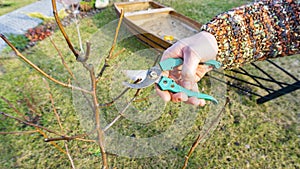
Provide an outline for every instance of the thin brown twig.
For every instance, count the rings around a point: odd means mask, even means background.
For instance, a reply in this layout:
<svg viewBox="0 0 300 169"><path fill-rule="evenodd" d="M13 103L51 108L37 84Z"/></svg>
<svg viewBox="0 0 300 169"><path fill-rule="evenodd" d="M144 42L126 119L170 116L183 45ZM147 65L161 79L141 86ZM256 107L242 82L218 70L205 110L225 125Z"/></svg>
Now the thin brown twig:
<svg viewBox="0 0 300 169"><path fill-rule="evenodd" d="M135 102L140 102L148 100L151 98L153 98L157 96L157 94L152 94L148 96L143 98L138 98L133 101Z"/></svg>
<svg viewBox="0 0 300 169"><path fill-rule="evenodd" d="M65 39L70 49L73 53L76 58L76 61L80 55L76 49L75 49L68 36L65 30L64 29L62 24L58 15L56 4L56 0L52 0L52 3L53 13L57 24Z"/></svg>
<svg viewBox="0 0 300 169"><path fill-rule="evenodd" d="M64 140L68 141L76 139L76 138L71 137L67 137L61 136L63 137L49 138L45 138L44 140L45 142L60 141L64 141Z"/></svg>
<svg viewBox="0 0 300 169"><path fill-rule="evenodd" d="M126 111L130 104L127 104L125 108L123 110L125 111L120 112L118 116L114 118L112 122L107 125L103 130L105 132L110 128L122 117L123 117L124 112ZM131 99L130 102L132 102Z"/></svg>
<svg viewBox="0 0 300 169"><path fill-rule="evenodd" d="M155 60L153 64L154 67L157 63L158 63L161 58L161 55L158 55Z"/></svg>
<svg viewBox="0 0 300 169"><path fill-rule="evenodd" d="M96 132L97 129L95 129L93 130L88 133L81 134L72 136L64 136L56 138L47 138L44 140L45 142L54 141L59 141L64 140L69 141L74 140L78 140L90 142L95 142L95 140L91 140L83 139L83 138L88 136Z"/></svg>
<svg viewBox="0 0 300 169"><path fill-rule="evenodd" d="M182 169L186 169L186 168L188 164L189 159L199 144L202 140L202 139L206 137L206 135L208 135L213 128L214 124L218 121L222 114L224 112L227 105L230 101L229 98L226 98L226 101L224 106L220 111L217 116L211 123L211 124L207 130L202 134L200 133L190 149L188 154L185 158L184 164L182 168Z"/></svg>
<svg viewBox="0 0 300 169"><path fill-rule="evenodd" d="M70 74L73 79L75 79L75 77L73 73L65 61L65 60L62 53L58 48L56 44L54 42L51 36L49 38L51 43L54 47L58 53L58 54L61 59L61 61L63 65L67 70L69 74Z"/></svg>
<svg viewBox="0 0 300 169"><path fill-rule="evenodd" d="M54 82L55 83L67 88L71 88L72 89L81 91L86 93L90 93L92 92L87 90L71 85L70 83L68 84L62 82L52 77L42 70L28 59L18 51L10 41L2 34L0 34L0 37L12 48L16 55L28 64L33 68L44 76L48 79Z"/></svg>
<svg viewBox="0 0 300 169"><path fill-rule="evenodd" d="M15 112L20 116L27 121L29 121L29 118L22 114L9 100L2 96L0 96L0 98L8 104L10 108L12 108L14 111Z"/></svg>
<svg viewBox="0 0 300 169"><path fill-rule="evenodd" d="M142 89L138 89L135 94L133 98L129 101L125 107L114 120L103 129L104 133L106 131L111 127L122 117L123 117L125 112L131 104L131 103L135 101L136 98L141 90Z"/></svg>
<svg viewBox="0 0 300 169"><path fill-rule="evenodd" d="M49 93L49 98L51 102L51 105L57 121L61 130L62 133L64 133L64 130L61 122L60 117L57 112L57 110L54 104L54 100L52 95L50 87L47 81L43 78L43 80L47 89Z"/></svg>
<svg viewBox="0 0 300 169"><path fill-rule="evenodd" d="M15 120L21 123L23 123L29 126L35 127L39 129L42 129L50 133L56 134L56 135L60 136L64 136L64 135L57 132L49 129L45 127L29 122L25 121L21 119L10 115L0 111L0 114L4 116Z"/></svg>
<svg viewBox="0 0 300 169"><path fill-rule="evenodd" d="M82 139L88 135L85 134L81 134L83 135L78 135L71 137L62 137L52 138L48 138L44 139L45 142L58 141L66 141L77 140L87 142L92 142L96 143L96 141L94 140L84 139Z"/></svg>
<svg viewBox="0 0 300 169"><path fill-rule="evenodd" d="M7 132L0 132L0 135L6 135L10 134L14 135L29 134L36 133L39 131L35 130L30 130L32 131L21 131Z"/></svg>
<svg viewBox="0 0 300 169"><path fill-rule="evenodd" d="M128 92L131 88L128 87L124 89L116 98L112 99L113 100L107 103L97 105L101 108L110 106L116 102L114 101L116 101L121 98L124 94ZM135 84L141 81L141 79L138 79L134 82L133 83Z"/></svg>
<svg viewBox="0 0 300 169"><path fill-rule="evenodd" d="M25 98L25 101L27 106L32 113L39 117L43 116L39 113L38 112L37 108L33 105L35 104L33 103L32 104L28 98ZM31 101L33 102L35 101Z"/></svg>
<svg viewBox="0 0 300 169"><path fill-rule="evenodd" d="M116 58L118 56L126 50L125 48L122 48L122 50L119 50L117 53L110 57L107 57L105 60L105 62L102 68L101 69L99 75L98 73L97 79L96 81L98 82L102 76L107 67L111 66L110 65L109 61Z"/></svg>
<svg viewBox="0 0 300 169"><path fill-rule="evenodd" d="M61 148L63 147L61 147L54 142L50 142L50 144L51 144L60 151L65 154L66 154L68 153ZM41 135L43 135L44 138L47 138L48 137L46 133L41 130L37 127L35 127Z"/></svg>
<svg viewBox="0 0 300 169"><path fill-rule="evenodd" d="M83 135L78 135L70 137L63 137L51 138L47 138L43 140L46 142L57 141L61 141L65 140L66 141L77 140L87 142L97 142L94 140L85 139L83 138L89 135L86 134L81 134Z"/></svg>
<svg viewBox="0 0 300 169"><path fill-rule="evenodd" d="M128 87L124 89L120 94L121 95L119 95L111 101L107 103L97 105L101 108L111 106L113 103L114 105L114 102L123 96L130 88Z"/></svg>
<svg viewBox="0 0 300 169"><path fill-rule="evenodd" d="M121 13L117 28L116 27L116 32L114 38L113 43L110 50L108 57L109 60L113 55L112 55L116 45L117 40L121 25L123 20L124 14L124 10L121 10Z"/></svg>
<svg viewBox="0 0 300 169"><path fill-rule="evenodd" d="M75 138L75 140L77 140L85 142L90 142L97 143L96 140L92 140L80 138Z"/></svg>
<svg viewBox="0 0 300 169"><path fill-rule="evenodd" d="M69 152L69 149L66 141L64 141L64 143L67 155L71 164L72 168L75 169L74 161L73 160Z"/></svg>
<svg viewBox="0 0 300 169"><path fill-rule="evenodd" d="M105 59L105 60L104 64L97 76L96 81L97 82L99 81L107 67L109 67L109 62L108 64L109 60L113 57L113 52L115 48L118 36L118 35L121 25L124 15L124 11L122 9L121 13L117 28L116 27L116 32L114 38L113 43L110 50L108 55Z"/></svg>
<svg viewBox="0 0 300 169"><path fill-rule="evenodd" d="M111 57L110 59L114 59L121 54L127 49L125 48L123 48L120 50Z"/></svg>
<svg viewBox="0 0 300 169"><path fill-rule="evenodd" d="M69 137L67 136L63 136L55 138L48 138L44 139L45 142L56 141L66 140L67 141L74 140L79 138L83 138L89 135L87 134L82 134L78 135Z"/></svg>

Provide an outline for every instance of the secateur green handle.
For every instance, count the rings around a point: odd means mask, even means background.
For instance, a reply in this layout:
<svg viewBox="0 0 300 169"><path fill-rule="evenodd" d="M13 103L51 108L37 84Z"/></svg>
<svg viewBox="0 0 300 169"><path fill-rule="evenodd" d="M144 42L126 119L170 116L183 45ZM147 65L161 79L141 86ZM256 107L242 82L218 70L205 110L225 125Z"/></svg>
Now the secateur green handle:
<svg viewBox="0 0 300 169"><path fill-rule="evenodd" d="M203 93L197 92L192 91L185 88L179 85L173 80L167 77L163 76L162 75L160 82L159 80L158 86L159 86L161 90L165 91L166 90L176 93L182 92L186 94L187 94L188 97L197 97L197 98L206 100L211 101L216 104L218 104L218 101L213 97L209 95Z"/></svg>
<svg viewBox="0 0 300 169"><path fill-rule="evenodd" d="M183 64L183 60L180 58L169 58L165 60L160 62L159 64L161 68L163 71L172 70L174 69L174 67L178 66ZM213 66L215 69L219 69L221 67L221 63L215 60L209 60L203 63L204 64L209 66Z"/></svg>
<svg viewBox="0 0 300 169"><path fill-rule="evenodd" d="M175 93L182 92L186 94L190 97L197 97L197 98L206 100L211 101L216 104L219 102L213 97L209 95L203 93L197 92L192 91L185 88L179 85L173 80L167 77L163 76L162 76L158 84L158 85L161 89L162 90L167 90ZM179 58L170 58L160 62L161 69L165 71L167 70L171 70L175 67L181 65L183 62L183 60ZM214 60L210 60L206 62L203 63L210 66L212 66L218 69L221 67L221 63L218 62Z"/></svg>

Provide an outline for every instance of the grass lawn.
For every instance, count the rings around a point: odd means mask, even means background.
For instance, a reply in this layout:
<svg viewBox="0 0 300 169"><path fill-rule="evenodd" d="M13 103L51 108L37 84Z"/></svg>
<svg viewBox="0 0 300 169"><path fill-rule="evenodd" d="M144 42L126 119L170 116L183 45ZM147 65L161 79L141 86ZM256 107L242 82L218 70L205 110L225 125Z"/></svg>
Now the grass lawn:
<svg viewBox="0 0 300 169"><path fill-rule="evenodd" d="M29 4L38 1L36 0L1 0L0 3L0 16L10 12L14 10L25 6Z"/></svg>
<svg viewBox="0 0 300 169"><path fill-rule="evenodd" d="M208 139L199 146L191 157L187 168L299 168L300 149L299 126L300 90L262 105L256 104L254 96L246 96L231 88L227 88L226 94L231 100L225 110L217 127ZM4 97L17 107L21 114L36 120L35 123L49 128L53 130L60 130L49 97L49 92L40 74L18 59L12 54L8 52L1 54L0 65L0 96ZM67 156L51 144L43 142L43 136L37 133L17 135L0 135L0 168L70 168L70 163ZM209 106L196 110L195 122L190 128L181 141L166 152L151 157L131 158L109 154L108 161L111 168L180 168L183 164L185 156L201 130L206 119L210 119L210 112L215 111ZM137 69L149 66L154 59L151 55L136 61L133 56L137 52L148 48L133 37L129 37L118 43L116 50L127 48L119 57L114 59L101 80L98 91L100 103L107 103L121 91L119 84L122 82L122 75L118 76L115 73L127 66L133 66ZM112 7L108 7L100 13L91 18L85 18L80 21L80 28L83 41L89 40L92 44L92 55L94 59L93 64L105 57L112 40L114 22L116 16ZM88 123L81 123L86 119L94 119L85 109L81 114L78 108L85 108L84 105L72 102L78 97L69 90L49 82L55 106L63 124L64 129L71 135L79 134L88 131ZM167 130L170 125L176 122L176 118L182 115L178 111L176 105L168 105L164 113L154 122L147 124L133 122L125 119L119 121L113 126L114 130L132 138L144 138L162 133ZM202 0L186 1L177 0L167 1L160 0L165 4L190 17L204 23L217 14L248 2L244 1L234 0L227 2L219 0L206 1ZM51 44L50 39L46 39L37 45L22 53L39 67L56 79L67 82L70 76L62 65L59 57L55 49ZM96 144L79 141L69 141L68 146L75 164L76 168L101 168L101 158L99 152L99 148ZM76 76L81 77L80 67L71 54L60 32L57 32L51 37L64 56L71 70L77 73ZM31 131L36 129L7 118L0 116L0 132L17 131ZM112 106L101 108L101 115L109 122L119 114L118 110L130 99L131 92L124 99ZM134 116L143 115L151 117L156 108L150 111L142 108L151 106L147 100L133 103L136 107ZM298 69L292 69L290 63L296 63L298 56L276 59L276 61L300 78L300 73ZM4 100L0 99L0 111L9 114L20 117ZM77 49L79 48L75 26L71 25L66 30ZM141 94L140 100L151 92L147 90ZM260 65L268 69L268 64L261 61ZM63 142L58 140L57 145L63 147ZM254 71L249 65L244 68ZM100 27L102 32L95 34ZM179 135L186 131L178 130ZM127 30L121 30L123 36ZM206 80L201 87L205 88ZM52 133L48 137L55 137ZM187 110L184 114L190 113ZM129 113L128 118L132 117Z"/></svg>

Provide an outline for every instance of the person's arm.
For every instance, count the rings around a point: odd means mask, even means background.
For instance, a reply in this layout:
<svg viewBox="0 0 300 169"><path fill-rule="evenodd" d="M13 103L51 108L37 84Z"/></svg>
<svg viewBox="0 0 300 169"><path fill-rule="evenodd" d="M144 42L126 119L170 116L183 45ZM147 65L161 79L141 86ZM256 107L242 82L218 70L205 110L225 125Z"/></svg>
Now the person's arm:
<svg viewBox="0 0 300 169"><path fill-rule="evenodd" d="M228 11L217 16L207 24L202 27L202 32L182 40L176 43L165 51L163 55L162 60L172 57L174 58L178 57L184 59L184 63L182 67L166 73L167 76L173 79L184 87L194 91L199 91L197 83L211 68L204 65L198 65L199 62L204 62L211 59L215 59L223 64L223 68L228 69L238 67L242 65L256 60L295 54L300 52L300 19L299 2L292 0L283 0L275 3L275 1L267 1L250 4ZM190 104L204 106L206 101L195 98L189 98L183 93L174 94L166 91L161 91L157 86L157 92L164 101L170 101L179 102L183 101Z"/></svg>
<svg viewBox="0 0 300 169"><path fill-rule="evenodd" d="M212 19L209 23L205 24L202 28L203 31L206 31L214 35L218 43L219 50L216 59L222 63L226 69L235 68L247 63L268 58L280 57L300 53L300 2L297 0L266 0L264 1L258 2L236 8L221 14Z"/></svg>

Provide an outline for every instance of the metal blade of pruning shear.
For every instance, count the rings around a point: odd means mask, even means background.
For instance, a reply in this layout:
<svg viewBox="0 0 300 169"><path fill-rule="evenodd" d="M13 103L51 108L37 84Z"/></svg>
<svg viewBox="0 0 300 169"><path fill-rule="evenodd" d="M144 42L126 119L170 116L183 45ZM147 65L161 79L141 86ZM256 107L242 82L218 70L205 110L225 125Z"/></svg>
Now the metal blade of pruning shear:
<svg viewBox="0 0 300 169"><path fill-rule="evenodd" d="M147 74L148 70L124 70L122 71L126 76L127 77L132 80L135 81L139 80L142 81L147 77Z"/></svg>
<svg viewBox="0 0 300 169"><path fill-rule="evenodd" d="M153 84L158 82L161 76L162 71L160 67L159 66L155 66L146 71L146 76L140 83L134 84L126 82L123 82L124 85L131 88L138 89L145 88L151 86ZM132 71L128 71L129 74ZM136 80L139 78L134 79ZM129 78L131 76L130 74Z"/></svg>
<svg viewBox="0 0 300 169"><path fill-rule="evenodd" d="M141 82L136 84L129 83L127 82L123 82L124 85L131 88L138 89L145 88L153 84L153 83L157 83L161 90L167 90L171 92L177 93L182 92L186 94L187 96L192 97L196 97L200 99L203 99L211 101L217 104L218 102L215 98L209 95L198 92L195 92L187 89L179 85L173 80L167 77L162 76L162 71L172 70L175 67L183 64L183 60L180 58L170 58L160 62L158 66L155 66L146 71L143 72L139 71L130 71L132 70L127 71L127 76L132 78L130 79L135 80L137 80L140 75L142 76ZM214 60L210 60L201 64L212 66L215 68L220 68L222 64Z"/></svg>

